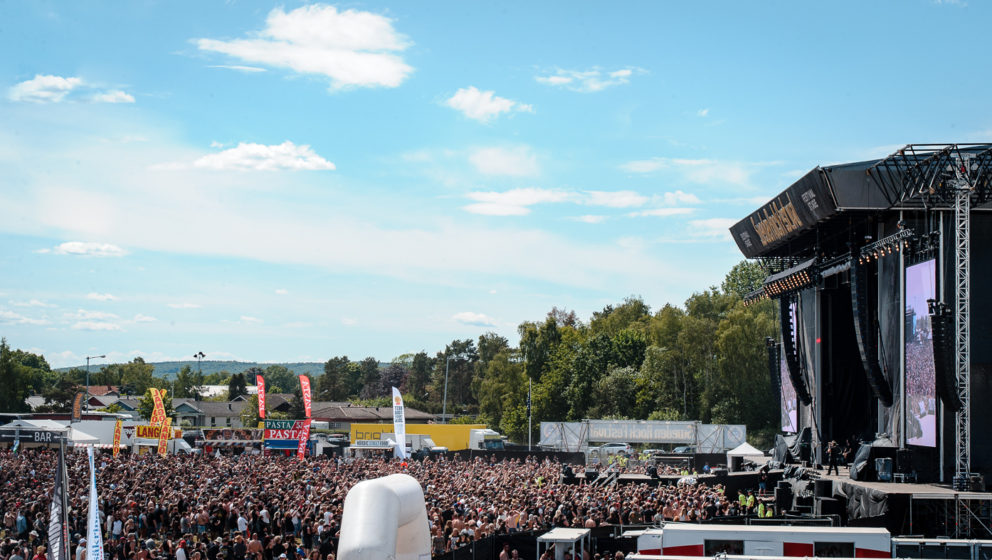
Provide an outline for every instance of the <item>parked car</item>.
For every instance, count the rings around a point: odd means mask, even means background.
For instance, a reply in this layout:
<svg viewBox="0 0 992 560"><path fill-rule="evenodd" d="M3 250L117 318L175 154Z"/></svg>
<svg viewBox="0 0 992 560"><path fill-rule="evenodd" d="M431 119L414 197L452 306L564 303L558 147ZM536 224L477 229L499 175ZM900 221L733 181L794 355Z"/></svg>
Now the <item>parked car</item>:
<svg viewBox="0 0 992 560"><path fill-rule="evenodd" d="M621 453L628 454L633 454L634 450L630 444L621 442L614 442L610 443L607 443L599 447L599 451L601 455L611 455Z"/></svg>
<svg viewBox="0 0 992 560"><path fill-rule="evenodd" d="M695 454L695 446L680 446L673 449L673 454L688 455Z"/></svg>

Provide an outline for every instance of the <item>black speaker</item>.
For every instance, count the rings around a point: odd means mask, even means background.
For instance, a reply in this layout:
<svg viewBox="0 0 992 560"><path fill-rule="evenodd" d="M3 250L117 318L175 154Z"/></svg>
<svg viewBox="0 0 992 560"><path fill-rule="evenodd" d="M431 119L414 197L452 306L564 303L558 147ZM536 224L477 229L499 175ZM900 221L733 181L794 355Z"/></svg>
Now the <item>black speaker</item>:
<svg viewBox="0 0 992 560"><path fill-rule="evenodd" d="M711 474L715 476L727 476L729 471L725 468L714 468L712 469L711 470Z"/></svg>
<svg viewBox="0 0 992 560"><path fill-rule="evenodd" d="M817 515L842 515L844 504L839 500L834 498L818 497L816 499L814 510Z"/></svg>
<svg viewBox="0 0 992 560"><path fill-rule="evenodd" d="M955 358L955 329L953 312L946 304L932 300L928 300L929 312L931 319L936 391L939 398L950 411L956 412L961 409L962 403L958 393Z"/></svg>
<svg viewBox="0 0 992 560"><path fill-rule="evenodd" d="M780 321L783 343L783 350L786 359L786 363L790 378L798 398L804 405L809 406L812 400L801 370L798 353L796 346L796 339L798 335L792 327L791 305L793 301L793 296L783 296L780 300Z"/></svg>
<svg viewBox="0 0 992 560"><path fill-rule="evenodd" d="M867 267L858 264L852 257L852 265L850 275L850 283L854 324L854 330L867 379L876 397L885 407L891 407L893 402L892 391L881 370L878 362L877 345L877 338L873 328L874 322L868 317L869 309L867 301L868 284Z"/></svg>
<svg viewBox="0 0 992 560"><path fill-rule="evenodd" d="M816 497L829 498L833 497L833 481L829 479L818 479L814 481L814 494Z"/></svg>
<svg viewBox="0 0 992 560"><path fill-rule="evenodd" d="M911 474L913 470L912 459L912 449L905 448L903 449L898 449L896 453L896 472L905 475Z"/></svg>
<svg viewBox="0 0 992 560"><path fill-rule="evenodd" d="M793 497L793 493L791 489L781 488L776 488L774 494L776 512L784 512L792 508Z"/></svg>

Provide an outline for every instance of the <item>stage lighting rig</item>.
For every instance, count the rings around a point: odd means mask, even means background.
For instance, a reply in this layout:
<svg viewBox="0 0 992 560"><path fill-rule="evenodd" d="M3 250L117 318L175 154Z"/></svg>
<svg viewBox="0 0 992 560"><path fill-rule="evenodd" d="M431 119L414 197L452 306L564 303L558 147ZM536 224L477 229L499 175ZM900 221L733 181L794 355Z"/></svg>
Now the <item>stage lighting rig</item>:
<svg viewBox="0 0 992 560"><path fill-rule="evenodd" d="M863 247L858 260L858 264L866 264L883 257L888 256L908 248L915 236L912 230L908 228L904 228L899 230L896 234L891 235L881 239Z"/></svg>

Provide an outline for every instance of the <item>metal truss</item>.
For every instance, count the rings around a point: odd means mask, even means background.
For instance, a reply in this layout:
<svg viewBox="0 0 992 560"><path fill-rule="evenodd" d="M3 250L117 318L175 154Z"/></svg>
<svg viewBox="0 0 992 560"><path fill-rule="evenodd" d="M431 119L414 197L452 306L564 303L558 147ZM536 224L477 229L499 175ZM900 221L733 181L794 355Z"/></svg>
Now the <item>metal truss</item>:
<svg viewBox="0 0 992 560"><path fill-rule="evenodd" d="M928 207L934 203L954 201L955 331L955 368L957 391L962 405L955 418L956 439L955 486L966 486L971 475L970 462L970 283L970 205L986 203L992 196L992 144L917 144L907 146L872 166L867 173L880 187L892 206L919 199Z"/></svg>

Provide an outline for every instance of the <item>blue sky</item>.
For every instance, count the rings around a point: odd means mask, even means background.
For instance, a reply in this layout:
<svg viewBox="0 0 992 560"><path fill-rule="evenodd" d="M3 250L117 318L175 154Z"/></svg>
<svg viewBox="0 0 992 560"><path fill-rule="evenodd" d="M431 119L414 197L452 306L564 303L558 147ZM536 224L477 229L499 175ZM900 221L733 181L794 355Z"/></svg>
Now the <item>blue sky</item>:
<svg viewBox="0 0 992 560"><path fill-rule="evenodd" d="M80 364L86 355L107 354L110 359L185 359L202 350L209 358L269 361L324 360L340 354L384 360L493 330L515 341L519 322L541 319L554 305L574 310L582 317L635 293L656 308L714 284L741 258L726 229L815 165L874 158L909 142L988 141L992 135L987 31L990 3L907 0L896 2L365 3L327 4L240 2L4 2L0 13L0 271L0 330L12 346L41 352L56 366Z"/></svg>

